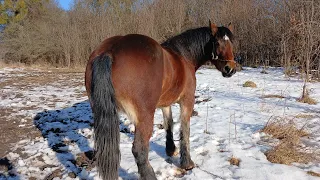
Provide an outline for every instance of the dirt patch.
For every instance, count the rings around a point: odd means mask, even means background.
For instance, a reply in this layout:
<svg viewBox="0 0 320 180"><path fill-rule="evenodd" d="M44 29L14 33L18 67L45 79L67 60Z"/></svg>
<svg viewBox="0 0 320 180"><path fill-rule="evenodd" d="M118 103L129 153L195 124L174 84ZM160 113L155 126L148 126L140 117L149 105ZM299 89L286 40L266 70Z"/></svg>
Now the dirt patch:
<svg viewBox="0 0 320 180"><path fill-rule="evenodd" d="M8 108L3 108L0 112L0 133L1 131L0 137L1 141L0 152L0 157L5 157L5 153L6 154L10 152L10 147L14 144L21 140L26 139L33 139L37 137L41 137L41 133L32 125L32 120L31 118L20 115L18 115L14 117L11 116L11 114L17 112L12 109ZM21 122L21 118L22 119L26 120L23 122Z"/></svg>
<svg viewBox="0 0 320 180"><path fill-rule="evenodd" d="M62 176L62 172L63 174L62 170L58 169L55 170L48 176L43 179L46 180L53 180L55 178L60 178L61 180Z"/></svg>
<svg viewBox="0 0 320 180"><path fill-rule="evenodd" d="M85 91L83 91L84 82L83 73L78 69L74 70L58 69L41 69L43 70L28 68L30 69L14 69L4 70L0 72L0 98L2 102L0 105L0 153L0 157L5 157L7 153L11 152L10 147L23 139L34 139L42 136L38 129L34 126L33 117L36 113L44 110L39 107L39 105L48 107L49 108L55 108L56 104L60 104L64 103L55 92L51 92L50 87L55 89L57 92L61 89L73 88L71 94L75 98L80 98L85 96ZM80 87L77 90L76 87Z"/></svg>
<svg viewBox="0 0 320 180"><path fill-rule="evenodd" d="M77 154L76 163L76 164L78 167L82 167L85 168L85 169L90 171L91 170L95 167L95 163L94 152L92 151L88 151L86 152Z"/></svg>

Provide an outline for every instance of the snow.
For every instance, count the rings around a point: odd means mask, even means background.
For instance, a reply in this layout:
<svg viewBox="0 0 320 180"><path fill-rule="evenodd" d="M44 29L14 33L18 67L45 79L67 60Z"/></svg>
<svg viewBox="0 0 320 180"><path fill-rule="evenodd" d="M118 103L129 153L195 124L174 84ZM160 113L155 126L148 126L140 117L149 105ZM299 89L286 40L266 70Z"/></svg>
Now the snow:
<svg viewBox="0 0 320 180"><path fill-rule="evenodd" d="M261 74L261 69L244 68L245 70L238 72L231 78L223 78L219 71L211 69L201 69L196 73L197 81L196 100L200 101L194 106L199 115L191 117L190 144L191 156L197 167L192 170L185 172L179 169L179 157L167 157L165 151L165 130L157 128L156 124L162 124L162 112L156 109L153 135L150 140L150 146L149 159L158 179L246 179L250 180L279 179L305 180L317 178L306 173L308 171L320 172L320 163L311 162L307 164L300 164L296 163L291 166L271 163L266 158L264 152L270 148L267 144L260 141L269 135L259 132L264 126L271 116L284 116L293 117L298 114L309 114L314 116L308 122L306 129L314 135L309 138L302 140L316 150L320 148L320 119L319 114L320 104L314 105L303 104L296 101L301 95L303 82L299 77L285 77L282 68L271 68L267 70L268 74ZM17 153L8 153L6 157L13 163L15 176L10 179L27 179L32 176L42 180L57 169L62 169L62 179L74 179L68 176L68 172L73 172L79 176L75 179L99 179L96 169L77 165L76 161L80 153L92 151L94 145L92 127L93 120L89 103L86 96L74 96L86 91L82 84L74 87L70 85L60 86L58 81L46 86L38 86L24 90L20 90L24 98L5 98L0 101L0 108L7 107L22 107L27 106L35 108L17 112L13 112L12 116L23 115L34 118L34 126L41 132L42 136L32 139L24 139L14 145L12 151L22 149L23 156ZM138 179L137 168L131 151L134 127L125 116L121 114L121 167L119 171L119 179ZM172 107L174 122L174 139L177 147L179 147L179 115L179 106L175 103ZM310 96L320 102L320 82L312 82L307 85L311 89ZM0 71L1 80L9 72L16 71L9 76L24 76L27 72L23 69L13 69L5 68ZM238 157L241 161L240 166L230 165L228 160L232 157ZM247 80L257 83L257 88L246 88L241 86ZM261 98L262 95L275 94L284 96L284 99L272 98ZM25 127L26 119L16 119L17 126ZM5 86L1 91L4 95L12 91L12 86ZM305 124L306 119L296 118L296 123L301 126ZM59 101L50 102L54 95ZM207 133L204 133L208 125ZM84 82L83 79L77 81Z"/></svg>

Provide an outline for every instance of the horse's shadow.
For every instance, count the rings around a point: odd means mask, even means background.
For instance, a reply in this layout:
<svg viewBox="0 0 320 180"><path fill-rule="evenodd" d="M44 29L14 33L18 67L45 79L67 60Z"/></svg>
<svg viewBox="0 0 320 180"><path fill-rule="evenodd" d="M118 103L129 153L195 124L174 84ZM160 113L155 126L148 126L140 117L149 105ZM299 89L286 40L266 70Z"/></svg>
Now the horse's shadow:
<svg viewBox="0 0 320 180"><path fill-rule="evenodd" d="M49 146L55 153L56 157L65 168L67 172L71 172L81 179L92 179L90 173L95 166L95 161L93 147L93 136L92 132L93 123L92 112L88 100L75 104L71 107L64 108L64 109L44 111L37 114L34 119L35 126L41 131L42 135L47 141ZM119 170L119 176L126 180L129 176L132 179L138 179L135 174L131 174L121 168Z"/></svg>

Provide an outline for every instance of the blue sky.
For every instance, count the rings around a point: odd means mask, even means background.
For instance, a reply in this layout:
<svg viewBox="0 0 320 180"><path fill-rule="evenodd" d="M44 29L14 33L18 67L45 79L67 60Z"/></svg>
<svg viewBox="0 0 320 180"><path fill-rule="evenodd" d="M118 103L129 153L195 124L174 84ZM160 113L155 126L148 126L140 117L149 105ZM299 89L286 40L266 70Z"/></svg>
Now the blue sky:
<svg viewBox="0 0 320 180"><path fill-rule="evenodd" d="M59 3L63 9L68 10L69 9L71 4L73 1L74 0L58 0Z"/></svg>

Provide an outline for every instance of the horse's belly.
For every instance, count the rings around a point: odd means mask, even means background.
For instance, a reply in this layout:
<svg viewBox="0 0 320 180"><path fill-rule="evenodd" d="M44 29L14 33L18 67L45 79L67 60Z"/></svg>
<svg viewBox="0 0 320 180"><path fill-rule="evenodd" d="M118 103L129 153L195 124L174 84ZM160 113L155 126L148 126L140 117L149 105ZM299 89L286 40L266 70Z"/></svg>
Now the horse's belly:
<svg viewBox="0 0 320 180"><path fill-rule="evenodd" d="M157 107L165 107L170 106L170 105L179 101L181 92L180 88L178 89L173 89L169 90L160 96L160 98L158 102Z"/></svg>

